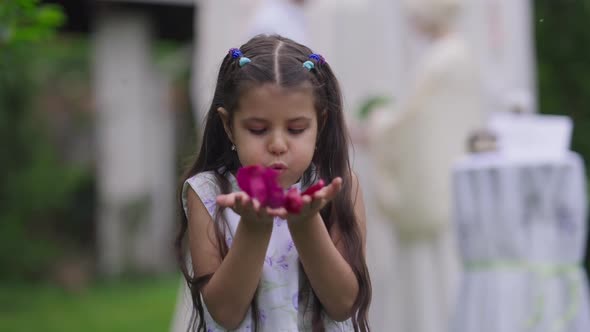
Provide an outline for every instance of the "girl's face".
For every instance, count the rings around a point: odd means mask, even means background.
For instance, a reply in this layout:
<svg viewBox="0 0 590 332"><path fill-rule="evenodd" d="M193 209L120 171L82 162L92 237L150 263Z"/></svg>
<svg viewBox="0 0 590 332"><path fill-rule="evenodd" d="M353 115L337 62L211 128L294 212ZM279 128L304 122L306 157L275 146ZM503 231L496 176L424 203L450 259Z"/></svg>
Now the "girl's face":
<svg viewBox="0 0 590 332"><path fill-rule="evenodd" d="M314 153L318 131L318 124L317 115L314 105L314 97L311 87L298 89L285 89L272 84L265 84L258 87L252 88L243 95L239 101L239 108L234 114L233 120L230 124L227 112L223 107L218 109L223 120L226 132L236 147L236 151L242 165L246 166L258 164L276 169L280 173L279 180L282 187L286 188L296 183L311 163Z"/></svg>

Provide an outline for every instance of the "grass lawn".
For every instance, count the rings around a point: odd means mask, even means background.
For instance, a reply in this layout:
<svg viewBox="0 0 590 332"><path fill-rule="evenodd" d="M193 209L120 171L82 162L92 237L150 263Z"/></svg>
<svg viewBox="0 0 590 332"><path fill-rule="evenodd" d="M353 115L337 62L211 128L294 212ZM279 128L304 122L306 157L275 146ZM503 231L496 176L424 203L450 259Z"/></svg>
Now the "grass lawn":
<svg viewBox="0 0 590 332"><path fill-rule="evenodd" d="M172 277L167 279L132 281L104 282L95 285L81 294L70 294L49 285L0 285L0 331L13 332L118 332L140 331L145 332L168 332L175 304L180 278Z"/></svg>

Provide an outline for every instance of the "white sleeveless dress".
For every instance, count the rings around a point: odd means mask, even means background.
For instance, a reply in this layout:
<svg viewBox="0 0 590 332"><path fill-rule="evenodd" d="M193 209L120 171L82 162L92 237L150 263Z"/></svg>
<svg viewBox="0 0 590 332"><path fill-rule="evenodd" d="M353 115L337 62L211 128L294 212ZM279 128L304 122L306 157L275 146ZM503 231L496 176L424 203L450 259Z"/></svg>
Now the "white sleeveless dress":
<svg viewBox="0 0 590 332"><path fill-rule="evenodd" d="M271 237L267 250L257 296L259 312L258 319L258 332L284 332L311 331L311 321L313 314L310 307L304 308L307 302L300 298L300 268L298 256L285 219L275 218ZM187 193L190 186L201 200L211 216L215 221L216 198L221 192L215 181L214 172L204 172L191 177L183 185L183 207L187 214ZM229 227L226 231L226 244L230 247L240 219L239 215L230 209L225 209L224 216ZM346 331L354 331L352 323L350 319L343 322L334 321L324 314L323 321L327 332ZM204 317L208 332L227 331L215 322L205 306ZM254 328L250 309L244 320L238 328L232 331L253 331ZM229 179L232 185L232 191L239 191L235 177L230 174Z"/></svg>

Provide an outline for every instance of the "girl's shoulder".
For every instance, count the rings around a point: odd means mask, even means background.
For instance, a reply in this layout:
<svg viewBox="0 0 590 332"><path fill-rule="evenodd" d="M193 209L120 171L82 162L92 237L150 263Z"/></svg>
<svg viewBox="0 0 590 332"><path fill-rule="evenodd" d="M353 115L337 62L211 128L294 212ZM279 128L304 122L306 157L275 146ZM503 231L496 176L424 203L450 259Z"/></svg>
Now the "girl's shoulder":
<svg viewBox="0 0 590 332"><path fill-rule="evenodd" d="M216 192L220 191L218 183L214 171L205 171L207 172L202 172L194 175L190 177L184 182L183 187L183 192L190 187L201 196L198 192L208 191L212 191Z"/></svg>
<svg viewBox="0 0 590 332"><path fill-rule="evenodd" d="M220 188L214 171L207 171L196 174L184 181L182 188L182 197L183 207L186 214L188 206L188 192L191 188L207 208L214 203L217 196L221 194L221 188Z"/></svg>

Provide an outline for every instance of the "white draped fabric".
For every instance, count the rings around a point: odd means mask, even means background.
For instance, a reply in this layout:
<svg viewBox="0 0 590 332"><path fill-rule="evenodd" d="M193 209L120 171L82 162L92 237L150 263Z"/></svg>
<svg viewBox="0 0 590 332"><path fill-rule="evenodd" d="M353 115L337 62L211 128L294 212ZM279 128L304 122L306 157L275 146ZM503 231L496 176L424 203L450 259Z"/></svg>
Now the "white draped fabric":
<svg viewBox="0 0 590 332"><path fill-rule="evenodd" d="M367 98L378 96L393 97L398 90L398 86L404 84L399 75L400 70L401 50L399 44L400 24L401 16L399 12L399 5L397 1L381 0L310 0L306 6L309 25L309 46L316 52L322 54L330 65L339 81L344 98L344 109L348 116L355 118L360 107Z"/></svg>
<svg viewBox="0 0 590 332"><path fill-rule="evenodd" d="M464 270L457 304L451 328L452 332L518 332L522 331L575 332L590 331L590 310L588 302L587 278L581 266L586 239L587 219L586 182L583 163L579 156L572 153L559 160L516 161L503 158L497 153L470 156L456 165L453 178L454 206L454 219Z"/></svg>
<svg viewBox="0 0 590 332"><path fill-rule="evenodd" d="M487 111L500 111L509 110L517 106L526 108L526 111L536 112L536 82L533 33L534 21L531 0L472 0L465 1L464 12L459 29L468 40L471 47L477 54L477 58L482 67L485 85L487 107Z"/></svg>
<svg viewBox="0 0 590 332"><path fill-rule="evenodd" d="M446 330L453 301L459 273L458 260L451 227L451 208L450 171L455 160L463 155L469 133L483 124L483 114L479 96L479 81L471 62L469 51L461 39L452 35L448 35L435 42L419 65L417 74L405 97L399 101L396 112L381 112L373 117L369 128L374 165L374 181L375 202L381 213L392 223L399 241L395 254L397 261L394 274L390 276L391 283L397 287L396 301L400 310L398 321L392 323L391 330L414 332L440 332Z"/></svg>
<svg viewBox="0 0 590 332"><path fill-rule="evenodd" d="M344 97L344 108L350 124L357 118L360 106L370 97L383 96L394 99L399 94L401 86L405 85L401 75L401 61L403 54L400 42L403 32L400 28L403 22L399 1L383 0L310 0L306 2L310 47L325 57L339 81ZM395 259L395 239L391 224L375 206L373 183L380 180L374 177L374 169L366 147L357 144L351 152L354 167L362 187L366 206L367 226L367 261L373 288L373 295L369 315L370 323L373 331L404 331L399 329L401 300L397 289L404 287L396 280L399 273Z"/></svg>

